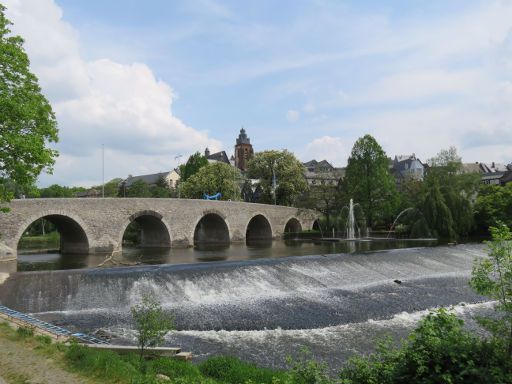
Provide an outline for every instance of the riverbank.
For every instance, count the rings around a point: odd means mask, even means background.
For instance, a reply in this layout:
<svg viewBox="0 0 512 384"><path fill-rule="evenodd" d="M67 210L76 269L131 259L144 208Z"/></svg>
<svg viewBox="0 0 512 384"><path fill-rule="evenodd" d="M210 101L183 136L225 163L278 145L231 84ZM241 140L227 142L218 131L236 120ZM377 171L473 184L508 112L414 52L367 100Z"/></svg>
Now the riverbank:
<svg viewBox="0 0 512 384"><path fill-rule="evenodd" d="M215 384L230 384L241 383L251 380L256 383L271 383L275 379L280 380L285 378L286 372L260 368L231 357L218 357L212 358L198 365L174 359L162 358L146 361L142 370L137 354L119 355L112 351L90 349L76 344L68 345L52 343L50 337L34 336L27 327L15 330L5 323L0 323L0 374L0 384L30 384L66 384L70 383L85 384L109 383L130 384L151 384L167 382Z"/></svg>
<svg viewBox="0 0 512 384"><path fill-rule="evenodd" d="M0 349L0 383L3 384L2 379L8 384L12 383L67 384L71 383L84 384L94 384L103 382L90 379L69 371L65 368L66 362L61 345L57 344L51 344L50 340L46 337L37 336L33 337L24 335L20 332L15 331L5 323L0 323L0 343L2 347Z"/></svg>

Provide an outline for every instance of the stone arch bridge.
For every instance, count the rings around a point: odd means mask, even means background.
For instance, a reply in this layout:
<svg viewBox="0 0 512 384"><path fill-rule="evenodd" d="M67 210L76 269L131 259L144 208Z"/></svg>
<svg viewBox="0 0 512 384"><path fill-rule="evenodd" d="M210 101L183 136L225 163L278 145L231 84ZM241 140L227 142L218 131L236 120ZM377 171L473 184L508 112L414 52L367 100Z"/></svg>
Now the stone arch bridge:
<svg viewBox="0 0 512 384"><path fill-rule="evenodd" d="M311 229L320 215L315 211L279 206L237 202L152 198L60 198L56 199L32 199L14 200L9 203L10 211L6 213L0 213L0 241L4 244L0 248L0 260L15 258L19 240L30 224L42 217L56 225L60 235L60 248L63 253L109 253L121 250L124 232L132 221L136 221L141 229L141 246L150 247L192 246L202 243L222 243L277 239L281 238L285 233Z"/></svg>

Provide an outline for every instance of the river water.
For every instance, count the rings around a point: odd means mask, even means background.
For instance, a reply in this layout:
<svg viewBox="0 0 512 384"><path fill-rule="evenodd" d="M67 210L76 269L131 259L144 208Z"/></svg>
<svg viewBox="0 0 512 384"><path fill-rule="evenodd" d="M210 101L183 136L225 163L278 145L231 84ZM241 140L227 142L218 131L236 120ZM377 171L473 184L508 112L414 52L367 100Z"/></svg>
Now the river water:
<svg viewBox="0 0 512 384"><path fill-rule="evenodd" d="M353 245L300 243L295 245L293 257L283 251L288 245L280 244L251 251L249 247L243 252L235 246L224 250L184 251L193 253L194 261L224 258L224 261L177 264L142 265L133 267L98 269L83 269L5 273L0 276L0 303L30 313L40 318L79 331L93 333L99 330L111 334L117 343L134 343L135 335L130 320L130 307L139 302L144 293L153 293L175 320L176 330L167 336L166 343L194 353L199 360L215 354L234 355L267 367L285 367L287 355L297 356L301 347L308 347L315 357L326 362L333 370L355 353L367 353L373 351L375 339L387 334L397 339L406 335L429 309L441 306L450 306L473 327L472 316L492 313L492 304L472 292L468 284L474 259L487 254L483 244L427 247L406 247L420 244L402 243L405 248L372 250L372 246L360 243ZM166 256L147 257L150 263L166 260L178 251L174 250ZM133 250L134 255L125 254L126 259L140 259ZM186 260L186 252L174 260ZM306 255L313 250L318 255Z"/></svg>

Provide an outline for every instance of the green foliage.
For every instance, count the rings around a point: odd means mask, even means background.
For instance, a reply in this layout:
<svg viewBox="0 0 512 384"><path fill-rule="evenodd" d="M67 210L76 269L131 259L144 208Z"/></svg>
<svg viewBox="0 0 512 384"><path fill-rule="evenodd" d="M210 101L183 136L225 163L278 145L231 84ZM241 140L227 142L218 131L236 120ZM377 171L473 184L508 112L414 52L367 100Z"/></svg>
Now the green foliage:
<svg viewBox="0 0 512 384"><path fill-rule="evenodd" d="M65 352L66 359L73 369L81 372L89 376L100 378L106 382L114 382L131 383L132 379L139 377L139 373L136 367L128 362L121 359L117 353L105 350L96 350L76 344L71 344Z"/></svg>
<svg viewBox="0 0 512 384"><path fill-rule="evenodd" d="M396 349L391 347L390 341L380 344L378 352L368 357L358 357L351 359L340 374L341 384L362 384L373 383L377 384L416 383L512 383L512 362L494 340L481 339L467 331L463 329L463 321L442 309L426 316L401 347Z"/></svg>
<svg viewBox="0 0 512 384"><path fill-rule="evenodd" d="M339 206L338 202L339 194L338 183L334 184L329 184L330 180L324 179L320 179L318 184L310 186L308 191L303 194L303 195L296 205L301 208L314 209L324 214L325 222L324 228L330 229L335 222L333 218L339 210Z"/></svg>
<svg viewBox="0 0 512 384"><path fill-rule="evenodd" d="M328 375L327 364L319 362L313 359L311 352L308 349L304 348L300 351L301 353L299 359L294 361L290 358L289 361L291 368L286 374L288 382L296 384L328 384L332 382Z"/></svg>
<svg viewBox="0 0 512 384"><path fill-rule="evenodd" d="M200 169L209 164L207 158L198 152L189 157L186 164L180 165L179 170L180 168L180 182L184 182L197 173Z"/></svg>
<svg viewBox="0 0 512 384"><path fill-rule="evenodd" d="M498 226L490 228L492 236L492 241L488 242L489 252L489 257L475 261L470 283L472 288L478 293L489 297L497 301L496 310L500 311L503 316L498 320L493 321L489 319L486 324L498 339L505 340L509 356L512 357L512 234L509 228L503 223L498 223Z"/></svg>
<svg viewBox="0 0 512 384"><path fill-rule="evenodd" d="M259 179L259 185L262 191L259 202L269 204L273 204L275 198L278 205L283 205L292 206L296 204L299 197L308 190L308 186L304 176L304 168L301 162L291 153L285 150L281 151L271 150L256 153L248 162L248 177L255 179ZM274 174L276 187L274 192Z"/></svg>
<svg viewBox="0 0 512 384"><path fill-rule="evenodd" d="M135 244L139 244L140 242L142 229L139 223L135 220L134 219L127 227L123 235L123 243Z"/></svg>
<svg viewBox="0 0 512 384"><path fill-rule="evenodd" d="M425 178L422 194L418 207L422 210L430 228L436 235L454 241L457 237L468 235L474 227L474 218L471 200L476 194L479 186L479 176L475 174L461 174L462 165L461 160L453 146L446 150L441 150L437 156L427 162L431 165Z"/></svg>
<svg viewBox="0 0 512 384"><path fill-rule="evenodd" d="M119 195L119 186L120 184L123 180L120 178L115 178L105 183L104 188L104 196L107 197L118 197ZM97 191L101 191L103 186L99 185L101 186L93 186L92 189L96 189ZM79 191L75 191L75 193L77 192Z"/></svg>
<svg viewBox="0 0 512 384"><path fill-rule="evenodd" d="M173 379L184 377L195 380L199 380L202 376L202 375L198 366L186 361L182 361L174 359L154 359L148 367L148 373L159 374L163 374Z"/></svg>
<svg viewBox="0 0 512 384"><path fill-rule="evenodd" d="M219 356L210 358L199 365L199 369L204 375L218 380L224 383L237 384L249 381L260 384L269 383L273 383L274 378L283 377L283 373L278 371L256 367L255 365L242 361L235 357L223 356Z"/></svg>
<svg viewBox="0 0 512 384"><path fill-rule="evenodd" d="M140 359L142 360L144 356L144 350L148 347L154 347L159 345L164 341L164 337L169 331L173 329L173 320L162 309L160 303L153 297L149 295L144 295L140 304L135 305L130 309L137 333L138 344L140 351Z"/></svg>
<svg viewBox="0 0 512 384"><path fill-rule="evenodd" d="M16 333L18 336L23 338L30 337L34 336L34 329L30 327L26 327L22 326L16 329Z"/></svg>
<svg viewBox="0 0 512 384"><path fill-rule="evenodd" d="M141 180L137 180L125 191L126 197L151 197L152 195L150 190L150 186L145 182Z"/></svg>
<svg viewBox="0 0 512 384"><path fill-rule="evenodd" d="M74 195L77 191L76 189L65 186L61 186L57 184L54 184L50 186L45 188L40 189L40 197L45 198L67 198L74 197Z"/></svg>
<svg viewBox="0 0 512 384"><path fill-rule="evenodd" d="M55 230L42 235L34 235L32 231L27 234L24 234L19 241L18 246L21 249L59 249L60 245L60 236L59 231ZM32 224L29 228L31 231Z"/></svg>
<svg viewBox="0 0 512 384"><path fill-rule="evenodd" d="M361 205L366 216L369 227L373 227L377 224L384 224L390 221L393 214L398 206L398 195L396 190L395 181L389 170L389 161L384 151L374 138L370 134L358 139L354 145L350 156L348 160L345 179L343 183L343 201L346 206L351 198Z"/></svg>
<svg viewBox="0 0 512 384"><path fill-rule="evenodd" d="M46 335L37 335L34 337L36 341L42 345L49 345L52 343L52 339L50 336Z"/></svg>
<svg viewBox="0 0 512 384"><path fill-rule="evenodd" d="M451 212L446 204L440 188L439 181L433 177L428 177L425 181L425 192L424 199L421 206L421 209L428 223L429 227L433 229L435 237L439 236L450 239L456 239L456 234L454 228L454 223Z"/></svg>
<svg viewBox="0 0 512 384"><path fill-rule="evenodd" d="M510 228L512 228L512 183L509 183L504 186L498 186L494 185L482 186L477 197L475 205L477 226L482 229L486 229L492 226L496 226L498 222L502 222Z"/></svg>
<svg viewBox="0 0 512 384"><path fill-rule="evenodd" d="M219 162L214 162L203 167L186 181L181 184L181 197L187 198L198 199L203 198L203 194L213 195L217 193L222 193L221 200L233 200L238 201L241 197L240 185L241 175L238 169L225 163Z"/></svg>
<svg viewBox="0 0 512 384"><path fill-rule="evenodd" d="M171 191L164 177L160 177L156 184L150 187L150 192L152 197L161 198L167 198L171 197Z"/></svg>
<svg viewBox="0 0 512 384"><path fill-rule="evenodd" d="M30 62L23 48L23 39L18 36L12 36L9 28L10 22L5 16L5 7L0 3L0 153L0 201L9 199L13 197L12 193L4 188L6 180L21 185L31 185L43 170L50 171L58 152L48 147L48 143L57 142L57 122L49 102L41 92L36 76L29 71Z"/></svg>

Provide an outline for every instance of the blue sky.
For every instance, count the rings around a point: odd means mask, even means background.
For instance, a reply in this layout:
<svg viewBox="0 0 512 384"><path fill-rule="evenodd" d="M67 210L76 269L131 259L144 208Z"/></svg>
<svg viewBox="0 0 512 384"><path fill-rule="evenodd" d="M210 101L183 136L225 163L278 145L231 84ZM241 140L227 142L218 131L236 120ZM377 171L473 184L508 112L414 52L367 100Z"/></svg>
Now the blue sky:
<svg viewBox="0 0 512 384"><path fill-rule="evenodd" d="M92 185L101 182L100 144L106 147L106 179L174 168L176 154L188 155L207 146L214 150L224 149L230 154L241 125L246 128L256 150L289 148L303 161L325 158L338 166L344 166L355 139L367 133L374 135L389 155L415 153L423 160L454 144L465 161L512 162L512 2L508 1L214 1L141 1L4 0L14 31L24 37L33 68L56 111L61 133L60 156L53 175L42 175L41 185L54 183Z"/></svg>

